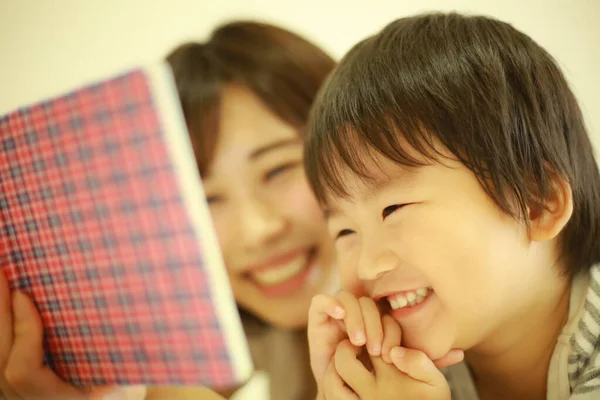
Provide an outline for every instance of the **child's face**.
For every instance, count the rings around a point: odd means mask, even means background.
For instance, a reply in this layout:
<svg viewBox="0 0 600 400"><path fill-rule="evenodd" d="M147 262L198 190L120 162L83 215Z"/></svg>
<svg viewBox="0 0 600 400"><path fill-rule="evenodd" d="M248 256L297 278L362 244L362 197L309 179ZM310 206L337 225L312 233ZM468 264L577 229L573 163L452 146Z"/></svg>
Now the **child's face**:
<svg viewBox="0 0 600 400"><path fill-rule="evenodd" d="M396 308L415 298L411 293L423 295L425 288L430 288L421 303L390 311L403 328L403 345L425 351L432 359L439 358L452 348L467 349L484 343L509 325L520 321L525 304L533 304L549 268L535 268L546 255L546 247L528 240L526 229L499 209L487 195L472 172L457 161L449 160L409 170L381 157L376 157L370 168L378 180L376 185L367 185L349 171L343 177L349 188L349 198L328 198L329 230L335 240L344 287L358 295L367 295L380 300L384 307L390 307L390 298ZM403 298L390 296L400 293Z"/></svg>

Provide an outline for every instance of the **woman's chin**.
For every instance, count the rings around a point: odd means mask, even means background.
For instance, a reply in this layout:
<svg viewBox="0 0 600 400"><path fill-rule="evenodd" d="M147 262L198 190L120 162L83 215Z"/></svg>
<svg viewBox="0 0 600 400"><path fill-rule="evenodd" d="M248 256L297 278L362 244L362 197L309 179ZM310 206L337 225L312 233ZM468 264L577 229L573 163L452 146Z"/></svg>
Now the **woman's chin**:
<svg viewBox="0 0 600 400"><path fill-rule="evenodd" d="M271 326L277 329L288 330L295 330L306 329L308 321L307 314L306 316L303 314L295 315L289 312L271 312L269 313L255 313L258 317L267 323Z"/></svg>
<svg viewBox="0 0 600 400"><path fill-rule="evenodd" d="M286 330L297 330L306 329L308 323L307 319L288 319L279 321L274 321L270 324L276 328Z"/></svg>
<svg viewBox="0 0 600 400"><path fill-rule="evenodd" d="M280 304L261 304L266 307L259 308L251 302L245 305L240 302L237 302L251 314L273 327L277 329L292 330L306 329L308 321L308 307L309 303L303 304L305 302L293 301L284 301L280 300Z"/></svg>

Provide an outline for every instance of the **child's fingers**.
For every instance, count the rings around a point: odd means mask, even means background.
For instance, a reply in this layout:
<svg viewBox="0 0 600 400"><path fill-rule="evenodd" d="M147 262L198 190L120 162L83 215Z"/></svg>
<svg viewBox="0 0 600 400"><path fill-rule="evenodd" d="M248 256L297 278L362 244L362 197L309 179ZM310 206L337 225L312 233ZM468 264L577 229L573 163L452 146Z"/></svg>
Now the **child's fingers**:
<svg viewBox="0 0 600 400"><path fill-rule="evenodd" d="M397 374L400 374L396 366L390 364L385 362L382 357L378 356L369 356L369 360L374 372L376 378L380 378L385 376L387 379L389 376L389 371L392 370Z"/></svg>
<svg viewBox="0 0 600 400"><path fill-rule="evenodd" d="M345 314L340 302L336 299L330 296L324 295L318 295L312 298L308 319L308 339L311 369L319 386L322 382L327 367L334 355L336 346L345 334L345 326L343 320L335 318L342 318Z"/></svg>
<svg viewBox="0 0 600 400"><path fill-rule="evenodd" d="M326 323L331 318L338 320L344 319L345 311L340 302L335 298L331 296L319 294L312 298L309 310L309 323L318 324Z"/></svg>
<svg viewBox="0 0 600 400"><path fill-rule="evenodd" d="M452 349L452 350L445 355L445 356L440 359L434 361L434 363L438 369L445 368L452 365L460 363L464 360L464 351L459 349Z"/></svg>
<svg viewBox="0 0 600 400"><path fill-rule="evenodd" d="M363 346L366 342L366 334L365 334L363 318L358 301L353 295L347 292L341 292L336 296L345 311L344 321L349 338L352 344L356 346Z"/></svg>
<svg viewBox="0 0 600 400"><path fill-rule="evenodd" d="M367 350L370 355L377 356L381 355L382 344L383 340L383 330L381 318L378 308L373 299L366 297L361 297L359 300L359 305L361 309L366 335L366 344Z"/></svg>
<svg viewBox="0 0 600 400"><path fill-rule="evenodd" d="M400 326L398 322L392 317L388 315L384 315L381 322L383 326L383 335L384 335L382 347L382 358L386 363L391 364L390 352L393 347L400 346L401 342L402 335L402 331Z"/></svg>
<svg viewBox="0 0 600 400"><path fill-rule="evenodd" d="M443 375L431 360L421 351L409 349L401 347L395 347L392 350L390 355L393 363L398 369L414 379L433 386L437 386L441 380L445 379Z"/></svg>
<svg viewBox="0 0 600 400"><path fill-rule="evenodd" d="M361 361L357 359L360 349L353 345L347 340L343 340L338 344L334 358L335 367L337 372L343 381L353 390L357 393L360 398L366 398L373 391L375 383L374 375L367 370Z"/></svg>
<svg viewBox="0 0 600 400"><path fill-rule="evenodd" d="M325 375L323 391L324 398L328 400L359 400L359 397L350 388L346 386L344 382L336 370L334 362L331 362L328 366Z"/></svg>

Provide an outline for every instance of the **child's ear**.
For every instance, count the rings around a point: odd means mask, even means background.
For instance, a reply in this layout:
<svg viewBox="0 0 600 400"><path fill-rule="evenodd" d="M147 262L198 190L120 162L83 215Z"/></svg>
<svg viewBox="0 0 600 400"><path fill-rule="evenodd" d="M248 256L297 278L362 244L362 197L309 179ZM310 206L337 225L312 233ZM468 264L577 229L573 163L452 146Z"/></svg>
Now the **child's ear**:
<svg viewBox="0 0 600 400"><path fill-rule="evenodd" d="M549 194L546 199L529 208L529 215L531 231L531 240L539 242L551 240L558 236L570 219L573 211L573 200L571 187L567 181L559 176L555 176L552 186L552 190Z"/></svg>

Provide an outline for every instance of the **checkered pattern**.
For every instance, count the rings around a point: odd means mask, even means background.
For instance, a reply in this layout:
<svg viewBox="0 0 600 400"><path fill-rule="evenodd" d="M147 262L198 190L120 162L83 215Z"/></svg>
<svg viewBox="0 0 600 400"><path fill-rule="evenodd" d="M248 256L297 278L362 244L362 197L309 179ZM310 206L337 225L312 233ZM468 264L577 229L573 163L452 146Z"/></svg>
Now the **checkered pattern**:
<svg viewBox="0 0 600 400"><path fill-rule="evenodd" d="M61 377L78 386L113 384L200 384L215 387L227 386L235 381L231 361L211 296L212 291L197 243L197 234L191 226L165 142L160 120L144 70L137 70L116 78L13 113L0 119L0 264L7 274L11 285L30 294L40 311L45 329L46 361Z"/></svg>

